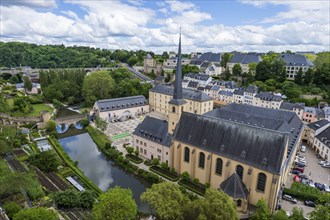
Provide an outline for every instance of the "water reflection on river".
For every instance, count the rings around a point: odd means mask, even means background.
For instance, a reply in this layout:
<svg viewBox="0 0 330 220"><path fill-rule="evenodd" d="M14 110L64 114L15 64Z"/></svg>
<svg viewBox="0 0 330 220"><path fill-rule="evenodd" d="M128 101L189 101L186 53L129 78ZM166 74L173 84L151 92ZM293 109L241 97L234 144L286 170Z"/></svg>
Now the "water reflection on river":
<svg viewBox="0 0 330 220"><path fill-rule="evenodd" d="M117 185L123 188L130 188L133 193L133 197L137 203L139 210L143 212L149 212L150 210L148 206L140 201L139 196L151 185L143 180L138 178L131 174L127 173L119 168L111 161L107 161L103 155L99 152L96 145L91 138L88 133L72 136L65 138L59 140L64 149L74 161L78 161L78 166L90 180L92 180L101 190L105 191L109 188Z"/></svg>

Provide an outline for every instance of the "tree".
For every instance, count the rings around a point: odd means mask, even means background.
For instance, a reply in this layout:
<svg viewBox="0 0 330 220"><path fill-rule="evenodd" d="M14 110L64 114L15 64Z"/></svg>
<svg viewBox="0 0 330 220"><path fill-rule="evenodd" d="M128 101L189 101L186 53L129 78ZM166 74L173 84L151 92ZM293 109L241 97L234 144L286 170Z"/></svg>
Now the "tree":
<svg viewBox="0 0 330 220"><path fill-rule="evenodd" d="M127 62L129 66L133 67L139 60L138 61L138 57L135 56L131 56L128 60Z"/></svg>
<svg viewBox="0 0 330 220"><path fill-rule="evenodd" d="M313 70L312 68L308 68L308 69L305 73L303 81L305 85L308 85L312 82L313 78Z"/></svg>
<svg viewBox="0 0 330 220"><path fill-rule="evenodd" d="M159 165L160 162L158 158L154 158L151 162L152 167L153 166L155 166Z"/></svg>
<svg viewBox="0 0 330 220"><path fill-rule="evenodd" d="M329 204L327 205L318 205L313 211L308 214L309 218L312 220L317 220L321 219L324 220L330 220L330 206Z"/></svg>
<svg viewBox="0 0 330 220"><path fill-rule="evenodd" d="M130 156L134 151L134 148L129 146L127 147L126 148L127 152Z"/></svg>
<svg viewBox="0 0 330 220"><path fill-rule="evenodd" d="M188 180L190 177L189 173L186 171L181 174L181 179Z"/></svg>
<svg viewBox="0 0 330 220"><path fill-rule="evenodd" d="M2 93L0 93L0 112L5 113L9 111L10 109L8 104Z"/></svg>
<svg viewBox="0 0 330 220"><path fill-rule="evenodd" d="M285 210L281 209L282 210L279 210L273 214L271 219L274 220L287 220L289 219L287 215L286 214Z"/></svg>
<svg viewBox="0 0 330 220"><path fill-rule="evenodd" d="M265 200L261 199L262 200L258 200L257 204L257 208L255 212L253 214L250 219L253 220L269 220L271 215L270 209L267 206Z"/></svg>
<svg viewBox="0 0 330 220"><path fill-rule="evenodd" d="M291 220L298 220L305 219L303 213L303 209L301 209L303 208L293 207L292 211L292 215L288 218Z"/></svg>
<svg viewBox="0 0 330 220"><path fill-rule="evenodd" d="M13 220L56 220L58 219L58 215L53 210L41 207L37 207L39 208L33 208L25 209L20 211L16 214L14 215Z"/></svg>
<svg viewBox="0 0 330 220"><path fill-rule="evenodd" d="M31 91L32 89L32 84L30 80L27 76L24 76L23 80L24 82L24 87L26 91Z"/></svg>
<svg viewBox="0 0 330 220"><path fill-rule="evenodd" d="M198 219L238 219L238 216L236 210L236 205L232 199L227 195L226 194L215 189L209 189L211 188L207 189L205 195L203 199L196 200L194 201L195 205L194 207L198 210Z"/></svg>
<svg viewBox="0 0 330 220"><path fill-rule="evenodd" d="M242 68L240 64L238 63L234 65L232 71L233 75L234 75L238 76L242 74Z"/></svg>
<svg viewBox="0 0 330 220"><path fill-rule="evenodd" d="M134 152L135 156L138 157L139 155L139 150L137 148Z"/></svg>
<svg viewBox="0 0 330 220"><path fill-rule="evenodd" d="M46 129L49 133L55 131L56 129L56 122L54 120L50 120L46 122Z"/></svg>
<svg viewBox="0 0 330 220"><path fill-rule="evenodd" d="M227 64L229 61L233 56L233 54L228 53L224 53L221 57L221 59L220 63L221 67L226 68L227 66Z"/></svg>
<svg viewBox="0 0 330 220"><path fill-rule="evenodd" d="M257 63L253 62L248 64L249 69L248 73L252 75L255 75L256 71L256 67Z"/></svg>
<svg viewBox="0 0 330 220"><path fill-rule="evenodd" d="M48 172L56 171L58 166L61 164L61 163L57 155L52 151L45 151L36 154L32 154L29 158L29 162L33 165L38 167L39 169L43 171Z"/></svg>
<svg viewBox="0 0 330 220"><path fill-rule="evenodd" d="M256 71L255 78L256 80L264 82L265 81L269 78L269 73L271 69L271 63L268 62L263 60L264 61L259 62L256 67Z"/></svg>
<svg viewBox="0 0 330 220"><path fill-rule="evenodd" d="M18 204L16 202L10 201L11 202L6 202L3 207L8 217L11 219L13 218L13 216L21 210L22 210L22 207Z"/></svg>
<svg viewBox="0 0 330 220"><path fill-rule="evenodd" d="M83 84L83 95L85 99L87 105L91 106L97 100L110 98L113 91L115 87L115 83L114 81L107 71L97 71L85 77Z"/></svg>
<svg viewBox="0 0 330 220"><path fill-rule="evenodd" d="M141 200L147 202L155 211L156 216L162 219L174 220L175 219L183 219L186 208L189 203L189 199L184 195L183 195L178 186L173 183L169 182L162 182L164 183L154 184L145 192L141 196Z"/></svg>
<svg viewBox="0 0 330 220"><path fill-rule="evenodd" d="M295 83L297 83L298 85L302 85L303 83L303 78L304 78L302 69L301 67L298 71L296 76L295 77L295 81L294 79Z"/></svg>
<svg viewBox="0 0 330 220"><path fill-rule="evenodd" d="M95 220L101 220L105 219L112 220L118 220L135 219L137 212L137 206L135 202L132 197L132 193L130 189L123 189L117 186L110 189L105 193L100 195L98 203L94 204L92 213Z"/></svg>

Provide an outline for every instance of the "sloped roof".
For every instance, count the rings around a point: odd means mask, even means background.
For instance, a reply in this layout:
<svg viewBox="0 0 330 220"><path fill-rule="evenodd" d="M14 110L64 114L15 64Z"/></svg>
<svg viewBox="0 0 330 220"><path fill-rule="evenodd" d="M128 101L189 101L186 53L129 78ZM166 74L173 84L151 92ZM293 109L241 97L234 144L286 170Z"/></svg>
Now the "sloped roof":
<svg viewBox="0 0 330 220"><path fill-rule="evenodd" d="M235 160L248 165L273 173L281 174L282 159L285 154L286 156L285 147L288 140L288 135L284 133L254 126L234 122L219 118L211 117L204 115L199 115L186 112L183 112L175 130L173 137L176 140L199 148L206 151Z"/></svg>
<svg viewBox="0 0 330 220"><path fill-rule="evenodd" d="M289 138L289 144L288 149L287 156L289 156L294 146L298 145L298 138L303 128L303 124L299 118L294 112L290 112L282 110L272 109L240 104L233 103L220 109L218 108L204 114L205 115L217 118L220 118L239 123L244 124L251 125L262 128L280 132L287 133Z"/></svg>
<svg viewBox="0 0 330 220"><path fill-rule="evenodd" d="M282 98L281 97L274 94L275 93L267 92L262 92L258 93L255 97L262 99L260 100L273 101L282 101Z"/></svg>
<svg viewBox="0 0 330 220"><path fill-rule="evenodd" d="M330 122L325 119L323 119L312 123L309 123L307 126L315 131L325 126L327 126Z"/></svg>
<svg viewBox="0 0 330 220"><path fill-rule="evenodd" d="M186 89L182 89L183 97L185 99L202 102L207 101L213 100L213 98L212 98L202 91L198 90ZM174 89L172 86L162 85L156 85L156 86L149 90L150 91L164 94L168 95L173 96Z"/></svg>
<svg viewBox="0 0 330 220"><path fill-rule="evenodd" d="M313 67L315 65L303 55L297 54L281 54L280 57L285 63L286 66L309 66Z"/></svg>
<svg viewBox="0 0 330 220"><path fill-rule="evenodd" d="M237 95L243 96L244 94L244 90L241 88L236 89L234 90L234 94Z"/></svg>
<svg viewBox="0 0 330 220"><path fill-rule="evenodd" d="M120 98L111 99L101 100L96 101L97 107L98 105L100 112L107 111L122 109L130 108L140 106L148 105L148 103L145 97L141 95L137 96L133 96Z"/></svg>
<svg viewBox="0 0 330 220"><path fill-rule="evenodd" d="M330 127L327 128L319 134L316 137L316 138L329 148L330 148Z"/></svg>
<svg viewBox="0 0 330 220"><path fill-rule="evenodd" d="M158 119L148 116L146 116L144 120L137 126L133 133L133 135L135 135L151 141L160 144L164 146L170 147L171 141L171 137L169 133L168 132L168 122L165 120Z"/></svg>
<svg viewBox="0 0 330 220"><path fill-rule="evenodd" d="M188 87L195 88L197 88L199 83L200 82L191 81L188 83Z"/></svg>
<svg viewBox="0 0 330 220"><path fill-rule="evenodd" d="M253 63L257 63L261 61L263 61L262 60L259 54L255 53L244 53L242 54L236 54L232 57L228 63L237 63L246 64Z"/></svg>
<svg viewBox="0 0 330 220"><path fill-rule="evenodd" d="M247 199L249 193L245 185L239 176L235 171L232 175L220 184L220 189L225 193L231 197L235 199Z"/></svg>
<svg viewBox="0 0 330 220"><path fill-rule="evenodd" d="M296 103L282 102L280 108L281 109L290 110L291 112L294 108L299 109L304 109L305 105L305 103Z"/></svg>
<svg viewBox="0 0 330 220"><path fill-rule="evenodd" d="M211 90L214 91L219 91L220 90L220 86L216 85L212 86Z"/></svg>
<svg viewBox="0 0 330 220"><path fill-rule="evenodd" d="M221 54L220 53L216 53L208 52L207 53L203 53L199 58L197 58L198 61L202 61L215 62L220 62L221 58Z"/></svg>
<svg viewBox="0 0 330 220"><path fill-rule="evenodd" d="M233 96L233 92L228 91L220 90L218 94L228 96Z"/></svg>
<svg viewBox="0 0 330 220"><path fill-rule="evenodd" d="M257 86L253 85L249 85L246 89L245 87L245 92L252 93L257 93L259 88Z"/></svg>

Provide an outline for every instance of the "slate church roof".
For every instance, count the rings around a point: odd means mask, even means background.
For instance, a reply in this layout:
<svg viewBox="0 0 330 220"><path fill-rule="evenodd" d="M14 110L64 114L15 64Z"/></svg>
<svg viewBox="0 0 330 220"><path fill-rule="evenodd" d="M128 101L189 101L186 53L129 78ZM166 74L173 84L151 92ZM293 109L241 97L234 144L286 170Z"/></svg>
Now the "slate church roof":
<svg viewBox="0 0 330 220"><path fill-rule="evenodd" d="M157 143L158 143L164 146L170 147L171 141L171 137L169 133L168 132L168 123L166 120L162 120L148 116L146 116L144 120L139 124L133 133L135 135L151 141Z"/></svg>
<svg viewBox="0 0 330 220"><path fill-rule="evenodd" d="M213 100L212 98L202 91L189 89L182 89L182 94L184 99L188 99L190 100L202 102L207 101ZM173 96L174 90L175 89L171 86L163 85L157 85L151 89L150 90L150 91L158 93L160 93L168 95Z"/></svg>
<svg viewBox="0 0 330 220"><path fill-rule="evenodd" d="M271 173L280 174L282 165L282 158L286 155L285 148L289 139L287 133L276 131L255 126L231 121L223 119L204 115L200 115L184 112L181 116L180 120L174 132L173 139L199 148L206 151L252 166Z"/></svg>
<svg viewBox="0 0 330 220"><path fill-rule="evenodd" d="M245 185L242 181L238 174L235 171L232 175L220 184L220 189L226 193L228 195L234 199L247 199L249 193Z"/></svg>

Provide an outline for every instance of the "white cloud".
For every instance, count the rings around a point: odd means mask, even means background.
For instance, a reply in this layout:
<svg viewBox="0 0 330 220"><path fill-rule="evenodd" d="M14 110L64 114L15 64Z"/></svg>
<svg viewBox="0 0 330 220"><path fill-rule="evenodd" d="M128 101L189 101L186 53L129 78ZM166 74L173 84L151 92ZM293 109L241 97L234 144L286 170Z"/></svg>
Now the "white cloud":
<svg viewBox="0 0 330 220"><path fill-rule="evenodd" d="M25 6L33 8L53 8L57 6L56 1L57 0L1 0L1 5L6 6L14 5L19 6Z"/></svg>
<svg viewBox="0 0 330 220"><path fill-rule="evenodd" d="M84 17L78 17L73 9L61 11L61 16L46 10L39 11L30 7L15 5L1 5L0 33L2 41L23 41L40 44L57 44L93 46L102 48L135 50L142 49L158 52L173 50L177 49L179 27L182 27L182 34L183 52L187 53L193 51L210 51L219 52L236 50L245 51L283 51L288 49L293 50L313 50L318 51L329 50L329 9L320 8L319 4L313 5L304 2L300 4L289 1L267 1L267 4L286 4L289 10L283 11L272 17L263 19L263 22L267 22L267 26L261 23L237 26L227 26L220 24L202 25L204 21L213 20L212 15L200 10L194 3L183 1L156 2L159 8L152 10L140 5L134 5L117 1L93 1L65 0L72 5L83 8L85 12ZM248 3L259 7L266 6L264 2L253 1ZM307 12L312 13L314 17L304 16ZM322 14L316 14L317 10L321 10ZM156 15L161 12L161 16Z"/></svg>

